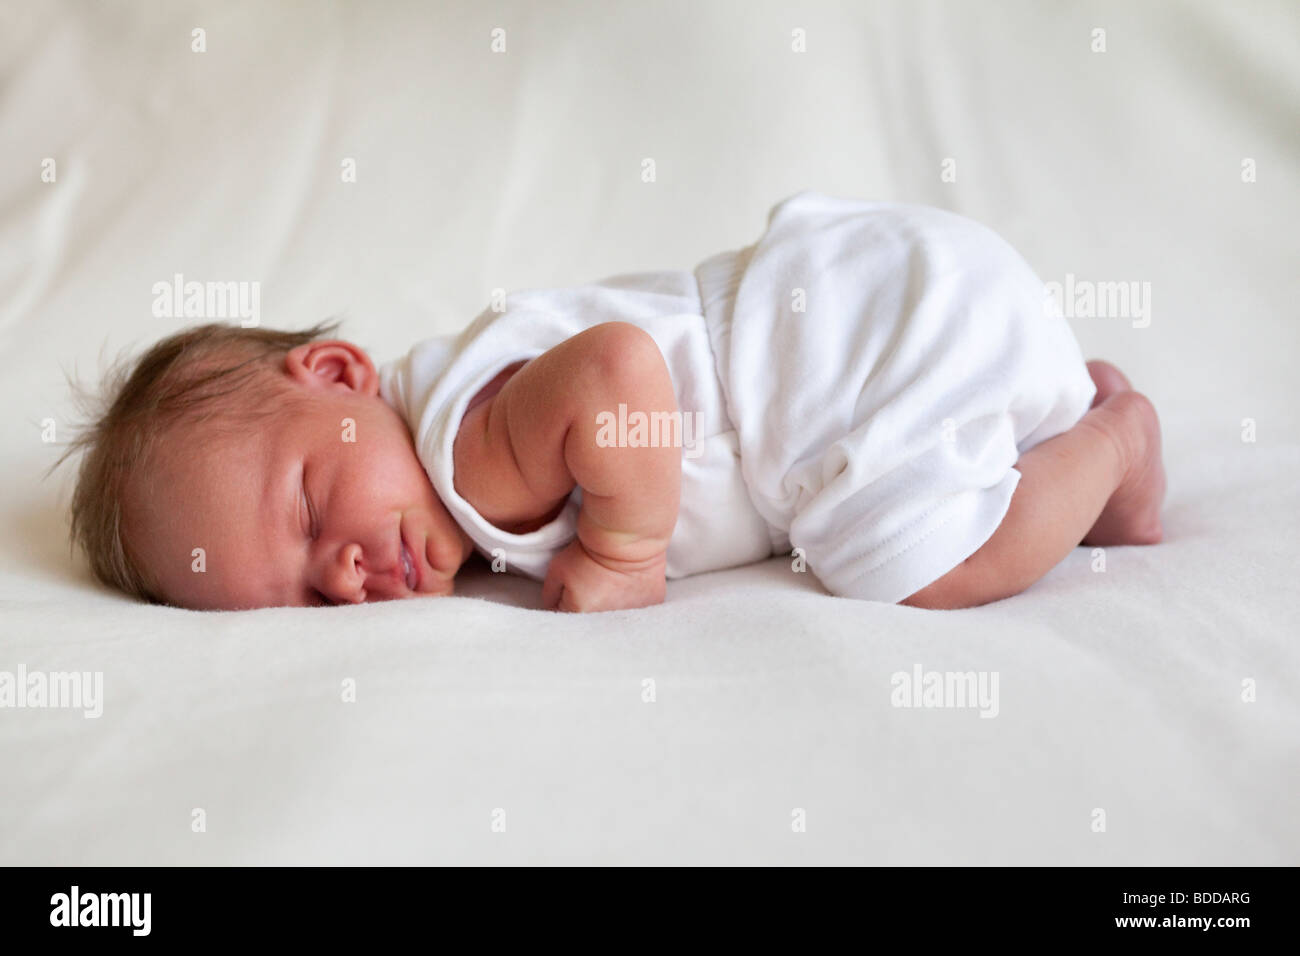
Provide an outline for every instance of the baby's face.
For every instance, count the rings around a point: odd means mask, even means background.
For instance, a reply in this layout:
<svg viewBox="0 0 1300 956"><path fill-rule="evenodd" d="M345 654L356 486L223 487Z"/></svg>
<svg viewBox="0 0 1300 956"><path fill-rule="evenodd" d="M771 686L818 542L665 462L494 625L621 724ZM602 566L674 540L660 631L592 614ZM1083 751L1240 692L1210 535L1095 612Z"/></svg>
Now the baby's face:
<svg viewBox="0 0 1300 956"><path fill-rule="evenodd" d="M144 479L128 506L130 538L141 560L158 580L168 602L203 610L355 602L451 593L455 574L473 547L438 499L416 454L406 423L378 394L378 377L365 352L345 342L316 342L290 352L285 371L288 387L301 399L268 417L253 419L244 433L206 439L201 425L169 444L153 474Z"/></svg>

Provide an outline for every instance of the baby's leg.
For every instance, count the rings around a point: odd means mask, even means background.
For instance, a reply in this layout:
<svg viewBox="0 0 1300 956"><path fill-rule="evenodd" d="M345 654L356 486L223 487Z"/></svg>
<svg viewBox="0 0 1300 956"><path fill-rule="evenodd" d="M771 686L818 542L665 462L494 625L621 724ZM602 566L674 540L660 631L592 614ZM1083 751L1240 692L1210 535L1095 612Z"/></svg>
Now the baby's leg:
<svg viewBox="0 0 1300 956"><path fill-rule="evenodd" d="M1081 542L1096 545L1157 543L1161 537L1160 508L1165 488L1158 420L1153 406L1143 395L1131 390L1121 372L1104 363L1088 365L1099 391L1092 409L1071 430L1041 443L1021 456L1016 466L1022 475L1003 521L991 538L962 564L901 603L928 608L950 608L974 606L1018 594L1052 568Z"/></svg>

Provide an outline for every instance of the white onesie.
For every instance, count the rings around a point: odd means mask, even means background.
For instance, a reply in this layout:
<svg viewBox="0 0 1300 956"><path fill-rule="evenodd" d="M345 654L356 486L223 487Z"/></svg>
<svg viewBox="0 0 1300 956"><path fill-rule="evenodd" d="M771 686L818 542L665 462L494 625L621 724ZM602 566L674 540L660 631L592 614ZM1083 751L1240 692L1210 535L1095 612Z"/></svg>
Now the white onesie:
<svg viewBox="0 0 1300 956"><path fill-rule="evenodd" d="M576 488L560 516L529 534L509 534L488 523L454 489L452 446L469 400L504 367L535 357L588 327L607 321L627 321L649 332L664 355L684 420L681 507L666 559L669 579L748 563L776 554L793 555L792 567L807 566L834 594L896 603L937 579L978 549L999 526L1020 476L1013 466L1022 452L1072 427L1088 409L1095 390L1068 324L1048 307L1043 284L1016 252L988 228L956 215L928 207L844 200L804 191L773 207L765 233L754 245L707 259L694 269L616 276L585 286L518 292L506 297L503 311L486 310L461 334L430 339L381 369L381 395L405 417L436 492L482 553L541 581L552 557L574 538L582 491Z"/></svg>

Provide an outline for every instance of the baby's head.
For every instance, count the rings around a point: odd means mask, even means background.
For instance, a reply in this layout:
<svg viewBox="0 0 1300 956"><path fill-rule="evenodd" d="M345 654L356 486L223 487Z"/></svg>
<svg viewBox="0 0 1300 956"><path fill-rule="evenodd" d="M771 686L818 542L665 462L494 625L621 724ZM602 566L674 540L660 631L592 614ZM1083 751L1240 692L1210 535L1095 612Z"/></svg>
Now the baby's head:
<svg viewBox="0 0 1300 956"><path fill-rule="evenodd" d="M417 456L409 430L399 414L380 397L378 373L366 353L353 344L325 337L335 329L326 325L295 333L209 323L171 336L109 378L105 407L69 450L83 455L72 503L72 536L84 548L95 576L113 587L155 602L201 610L355 602L451 592L453 577L473 547L439 500Z"/></svg>

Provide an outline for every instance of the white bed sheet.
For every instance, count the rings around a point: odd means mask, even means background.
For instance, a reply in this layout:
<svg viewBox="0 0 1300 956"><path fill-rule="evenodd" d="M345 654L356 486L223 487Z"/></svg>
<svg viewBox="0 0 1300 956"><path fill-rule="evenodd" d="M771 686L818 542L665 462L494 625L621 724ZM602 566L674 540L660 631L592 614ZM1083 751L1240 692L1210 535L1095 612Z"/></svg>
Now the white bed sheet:
<svg viewBox="0 0 1300 956"><path fill-rule="evenodd" d="M445 4L65 3L0 5L0 468L0 671L102 671L104 713L0 708L0 863L898 863L1271 864L1300 862L1300 687L1296 379L1300 188L1300 12L1289 3L753 4ZM783 560L672 583L663 607L580 618L536 611L536 585L474 569L457 598L360 607L210 614L142 606L97 588L65 542L70 473L42 479L59 448L40 439L47 417L65 438L70 407L61 369L95 375L101 356L141 347L184 323L151 315L152 283L174 276L261 281L263 325L299 326L342 311L346 332L384 360L422 336L463 326L498 288L556 285L641 269L688 267L710 253L753 241L772 202L799 189L938 204L988 222L1019 247L1045 278L1150 281L1152 322L1075 318L1085 352L1117 361L1163 412L1170 483L1164 545L1109 549L1103 574L1081 548L1026 594L985 608L941 613L834 599ZM999 715L891 707L890 676L922 668L999 673ZM206 30L206 53L191 52L193 28ZM44 158L56 160L57 182L41 182ZM350 156L358 182L339 181Z"/></svg>

